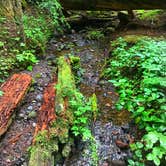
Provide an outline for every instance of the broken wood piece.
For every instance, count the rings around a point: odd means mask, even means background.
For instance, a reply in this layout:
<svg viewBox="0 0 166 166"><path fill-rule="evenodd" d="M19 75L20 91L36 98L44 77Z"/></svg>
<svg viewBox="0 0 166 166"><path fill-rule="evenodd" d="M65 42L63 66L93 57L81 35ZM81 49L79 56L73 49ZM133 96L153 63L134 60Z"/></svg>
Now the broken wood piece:
<svg viewBox="0 0 166 166"><path fill-rule="evenodd" d="M12 121L12 117L15 109L21 101L25 95L31 83L32 78L30 75L23 73L19 73L21 74L15 74L11 77L4 83L2 85L0 88L0 89L3 93L2 97L1 95L0 98L0 136L4 134L7 130Z"/></svg>
<svg viewBox="0 0 166 166"><path fill-rule="evenodd" d="M56 119L55 110L55 97L56 91L55 87L56 81L53 82L48 84L49 85L45 88L43 96L43 102L41 108L39 109L38 118L33 141L32 149L29 162L29 166L47 166L54 165L54 159L52 155L52 152L51 147L47 146L48 145L50 141L49 137L49 133L51 125ZM45 143L45 142L48 142L46 146ZM39 136L40 138L42 140L39 140Z"/></svg>
<svg viewBox="0 0 166 166"><path fill-rule="evenodd" d="M56 119L55 110L55 97L56 91L55 87L56 81L52 83L49 83L48 85L44 91L43 98L43 102L41 108L39 109L37 125L35 130L35 134L36 136L39 131L48 130L51 123L52 122Z"/></svg>

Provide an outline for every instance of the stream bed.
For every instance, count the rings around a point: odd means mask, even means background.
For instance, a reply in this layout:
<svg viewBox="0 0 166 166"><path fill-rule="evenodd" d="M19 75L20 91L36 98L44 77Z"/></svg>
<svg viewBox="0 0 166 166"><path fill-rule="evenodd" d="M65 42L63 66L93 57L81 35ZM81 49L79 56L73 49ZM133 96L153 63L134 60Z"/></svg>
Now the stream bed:
<svg viewBox="0 0 166 166"><path fill-rule="evenodd" d="M80 32L64 36L58 42L56 39L52 39L49 50L50 50L50 57L54 55L59 56L63 55L66 56L71 55L80 57L81 65L83 72L81 76L81 82L79 86L80 91L87 97L92 96L94 92L97 97L98 101L98 105L99 113L97 120L91 125L91 130L94 137L96 155L93 157L92 146L91 148L90 142L82 142L78 141L76 148L74 148L71 155L66 159L64 163L60 163L59 165L70 166L93 166L91 165L107 166L116 165L114 166L122 165L126 165L126 160L132 156L132 155L129 149L129 144L134 140L135 130L132 125L130 117L130 113L124 110L119 112L116 110L114 104L118 99L118 95L115 90L111 83L108 83L108 81L100 77L105 63L107 58L109 58L109 54L107 52L109 45L108 39L105 41L101 41L87 40L85 36L85 32Z"/></svg>

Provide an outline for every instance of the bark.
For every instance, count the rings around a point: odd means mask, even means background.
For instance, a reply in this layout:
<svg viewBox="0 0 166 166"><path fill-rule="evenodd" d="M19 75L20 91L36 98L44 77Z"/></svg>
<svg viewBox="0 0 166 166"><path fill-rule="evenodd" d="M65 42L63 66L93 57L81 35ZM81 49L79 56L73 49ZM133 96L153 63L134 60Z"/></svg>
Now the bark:
<svg viewBox="0 0 166 166"><path fill-rule="evenodd" d="M64 8L68 10L68 9L71 10L128 10L145 9L166 9L166 1L164 0L60 0L61 3Z"/></svg>
<svg viewBox="0 0 166 166"><path fill-rule="evenodd" d="M17 21L21 20L22 16L22 5L21 0L0 0L0 16L5 17L8 19L15 21L19 20Z"/></svg>
<svg viewBox="0 0 166 166"><path fill-rule="evenodd" d="M21 101L25 95L31 83L32 77L27 74L14 74L11 78L0 87L0 89L3 93L3 96L0 97L0 136L4 134L8 128L12 121L12 117L15 109Z"/></svg>
<svg viewBox="0 0 166 166"><path fill-rule="evenodd" d="M21 0L0 0L0 17L6 18L5 22L1 22L0 24L1 28L1 31L3 30L2 27L3 28L7 29L9 34L8 33L8 38L13 37L17 37L19 36L23 38L24 41L23 25L22 22L22 13L23 15L22 9L22 5Z"/></svg>
<svg viewBox="0 0 166 166"><path fill-rule="evenodd" d="M42 142L37 142L36 140L37 136L43 132L43 130L47 134L49 135L50 128L52 123L56 120L55 109L55 94L56 92L54 86L55 88L56 81L54 82L49 84L46 88L44 92L43 99L43 103L40 109L39 108L37 127L36 125L35 131L33 143L33 150L31 153L30 159L29 162L29 166L47 166L54 165L54 158L52 155L52 151L44 146L43 147L40 143ZM49 137L45 137L42 139L48 139L47 141L50 142ZM44 156L45 152L48 155ZM40 140L45 142L47 140ZM54 143L56 143L55 141Z"/></svg>
<svg viewBox="0 0 166 166"><path fill-rule="evenodd" d="M54 165L56 164L55 157L51 154L58 152L59 149L60 148L63 151L58 153L62 153L62 156L65 157L69 155L71 149L70 149L72 142L69 137L69 129L73 119L69 109L68 106L68 98L67 93L68 93L75 88L75 84L71 69L70 62L68 58L60 57L58 60L58 81L56 81L54 83L50 84L46 88L44 92L43 99L43 103L39 111L38 120L34 137L34 140L30 157L29 166L49 166ZM39 135L41 139L41 135L44 135L40 141L38 138ZM52 147L56 146L55 149L50 148L50 146ZM59 145L59 142L61 144L59 148ZM58 83L55 87L56 82ZM45 135L42 134L45 132Z"/></svg>

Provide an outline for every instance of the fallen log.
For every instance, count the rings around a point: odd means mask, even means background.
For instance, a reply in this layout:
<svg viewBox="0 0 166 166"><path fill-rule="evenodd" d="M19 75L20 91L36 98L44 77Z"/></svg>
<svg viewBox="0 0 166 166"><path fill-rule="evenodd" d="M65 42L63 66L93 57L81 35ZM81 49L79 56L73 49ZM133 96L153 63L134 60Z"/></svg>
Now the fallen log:
<svg viewBox="0 0 166 166"><path fill-rule="evenodd" d="M0 89L3 93L2 97L1 95L0 98L0 136L4 134L7 130L12 121L12 116L14 113L15 108L16 108L21 101L25 95L31 83L32 78L31 77L31 76L27 74L22 73L20 74L15 74L4 83L0 88Z"/></svg>
<svg viewBox="0 0 166 166"><path fill-rule="evenodd" d="M29 166L46 166L55 165L54 162L56 162L56 158L55 154L61 149L59 153L61 156L66 157L69 155L71 146L73 144L73 140L69 138L69 132L71 124L73 119L72 112L68 107L68 96L73 95L71 91L76 88L75 85L74 78L71 71L70 63L69 59L61 56L58 60L58 77L57 84L55 82L51 84L45 89L44 94L43 103L39 111L38 120L35 133L34 138L33 144L31 148L31 153L29 162Z"/></svg>
<svg viewBox="0 0 166 166"><path fill-rule="evenodd" d="M61 3L65 10L130 10L147 9L166 9L166 1L164 0L60 0Z"/></svg>
<svg viewBox="0 0 166 166"><path fill-rule="evenodd" d="M55 81L52 83L48 84L48 85L44 91L43 100L43 102L41 108L39 109L37 125L36 125L33 143L32 147L33 149L31 152L31 154L29 162L29 166L47 166L54 165L54 159L52 156L52 152L49 148L42 143L45 142L50 141L49 136L49 131L52 123L56 120L55 109L55 96L56 92L55 91L55 87L56 81ZM41 140L39 140L39 138L41 135Z"/></svg>

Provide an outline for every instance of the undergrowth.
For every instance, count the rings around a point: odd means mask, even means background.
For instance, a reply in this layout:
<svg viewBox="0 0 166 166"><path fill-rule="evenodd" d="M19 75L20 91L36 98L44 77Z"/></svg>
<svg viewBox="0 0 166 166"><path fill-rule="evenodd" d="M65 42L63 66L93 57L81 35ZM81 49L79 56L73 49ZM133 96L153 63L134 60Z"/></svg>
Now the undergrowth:
<svg viewBox="0 0 166 166"><path fill-rule="evenodd" d="M105 71L105 77L110 78L109 82L112 82L116 88L119 94L119 100L116 106L118 110L126 109L132 112L132 116L135 120L139 127L139 128L143 130L142 135L142 139L131 145L131 149L135 152L134 153L133 159L129 160L129 165L134 166L140 166L146 165L146 163L150 161L154 163L155 165L159 165L166 156L166 92L165 94L166 86L166 40L156 40L149 38L144 38L140 39L135 43L127 43L123 38L119 38L114 42L112 44L113 50L111 55L112 57L109 61L107 67Z"/></svg>
<svg viewBox="0 0 166 166"><path fill-rule="evenodd" d="M46 45L53 32L56 28L57 33L63 33L64 29L69 27L62 12L62 8L58 0L36 0L38 1L30 0L24 1L23 2L23 7L25 8L22 20L23 20L24 37L17 34L15 36L11 36L14 34L10 34L10 30L6 27L8 19L0 17L0 32L1 30L0 39L0 82L4 82L4 79L8 77L10 72L16 68L20 70L27 69L32 70L32 65L38 62L36 56L36 55L40 53L45 54Z"/></svg>

